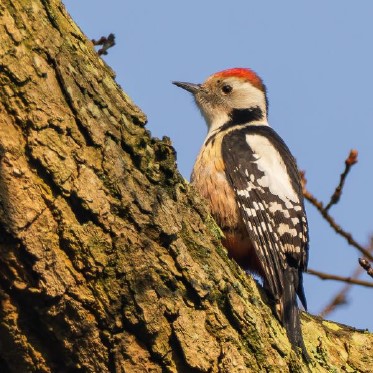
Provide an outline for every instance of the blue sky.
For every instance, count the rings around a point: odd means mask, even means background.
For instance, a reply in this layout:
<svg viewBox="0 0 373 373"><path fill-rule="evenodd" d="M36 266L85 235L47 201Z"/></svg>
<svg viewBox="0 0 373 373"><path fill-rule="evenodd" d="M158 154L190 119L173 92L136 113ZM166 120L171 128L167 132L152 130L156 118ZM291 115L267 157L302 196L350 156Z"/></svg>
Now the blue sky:
<svg viewBox="0 0 373 373"><path fill-rule="evenodd" d="M369 0L354 2L345 0L283 1L262 1L236 0L229 3L217 0L178 2L167 0L156 2L138 0L130 2L117 0L107 1L104 6L102 0L63 0L66 7L84 33L91 39L114 33L117 44L104 59L116 73L117 81L148 116L148 128L155 137L170 136L177 153L179 170L188 180L196 156L206 133L206 127L190 95L171 84L172 79L198 83L214 72L232 67L251 67L262 77L268 89L270 106L269 119L271 125L287 143L297 160L300 168L306 170L309 190L321 200L327 201L338 182L350 149L355 148L359 151L359 162L352 170L347 180L340 203L331 209L332 214L340 225L350 231L360 243L367 244L373 229L371 216L373 209L372 190L373 128L373 69L373 2ZM309 268L349 277L356 267L359 254L329 228L312 206L307 203L311 244ZM373 289L356 287L348 294L348 305L341 307L327 318L360 328L373 330L372 306L373 302ZM306 274L305 287L310 313L317 314L343 284L332 281L324 281ZM370 280L366 274L361 279Z"/></svg>

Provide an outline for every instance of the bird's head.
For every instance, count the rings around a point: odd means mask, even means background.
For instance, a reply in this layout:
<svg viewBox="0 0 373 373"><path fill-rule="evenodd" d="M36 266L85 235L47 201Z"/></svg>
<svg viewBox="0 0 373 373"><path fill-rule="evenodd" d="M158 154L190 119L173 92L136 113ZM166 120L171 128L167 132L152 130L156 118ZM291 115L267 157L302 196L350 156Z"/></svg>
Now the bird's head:
<svg viewBox="0 0 373 373"><path fill-rule="evenodd" d="M248 123L259 124L267 124L267 115L268 105L266 93L266 89L261 79L256 73L249 69L245 68L233 68L216 73L207 78L205 82L201 84L197 84L182 82L174 82L172 83L192 93L206 121L210 131L217 129L227 123L231 123L232 125Z"/></svg>

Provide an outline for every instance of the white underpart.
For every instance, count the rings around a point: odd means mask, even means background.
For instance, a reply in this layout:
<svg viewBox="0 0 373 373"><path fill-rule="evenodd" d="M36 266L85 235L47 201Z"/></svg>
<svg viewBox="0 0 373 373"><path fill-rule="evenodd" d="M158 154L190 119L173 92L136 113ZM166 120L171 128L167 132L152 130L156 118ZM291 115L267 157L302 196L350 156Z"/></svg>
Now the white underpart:
<svg viewBox="0 0 373 373"><path fill-rule="evenodd" d="M296 192L294 190L284 162L280 154L267 138L263 136L255 134L246 135L246 141L257 157L255 162L257 165L259 170L265 174L261 178L257 180L258 184L264 188L269 188L271 193L278 196L285 204L286 208L294 208L293 202L297 204L300 202Z"/></svg>

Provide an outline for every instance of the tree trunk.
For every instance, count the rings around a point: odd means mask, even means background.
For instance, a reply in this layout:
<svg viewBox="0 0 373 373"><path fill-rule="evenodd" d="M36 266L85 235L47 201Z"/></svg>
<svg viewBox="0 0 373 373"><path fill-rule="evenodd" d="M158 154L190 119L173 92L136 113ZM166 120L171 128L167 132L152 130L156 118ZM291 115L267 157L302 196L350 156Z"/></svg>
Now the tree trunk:
<svg viewBox="0 0 373 373"><path fill-rule="evenodd" d="M2 0L0 7L0 261L0 372L296 372L373 371L373 335L302 314L302 323L306 345L313 362L309 368L291 348L284 330L273 315L259 286L228 258L220 243L220 231L210 217L204 204L191 190L176 169L174 151L168 139L159 140L152 138L144 127L146 118L114 81L114 74L99 57L91 44L72 21L58 0Z"/></svg>

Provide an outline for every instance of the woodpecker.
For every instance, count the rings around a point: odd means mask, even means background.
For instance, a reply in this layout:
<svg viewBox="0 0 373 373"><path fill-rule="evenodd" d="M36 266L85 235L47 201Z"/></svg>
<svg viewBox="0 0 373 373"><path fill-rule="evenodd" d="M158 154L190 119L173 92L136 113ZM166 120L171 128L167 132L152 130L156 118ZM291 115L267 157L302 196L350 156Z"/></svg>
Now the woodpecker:
<svg viewBox="0 0 373 373"><path fill-rule="evenodd" d="M263 280L263 284L275 304L275 313L286 329L288 337L295 349L300 348L304 358L309 362L309 356L304 345L297 302L297 294L305 309L307 309L306 299L303 287L303 272L307 269L308 257L308 227L299 174L295 159L282 139L268 124L268 102L266 88L261 79L255 72L247 68L233 68L213 74L203 84L197 84L182 82L172 82L177 86L191 92L207 124L208 133L193 168L191 182L199 193L208 201L212 215L224 233L223 243L229 254L243 269L259 275Z"/></svg>

